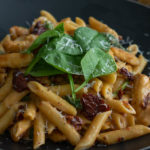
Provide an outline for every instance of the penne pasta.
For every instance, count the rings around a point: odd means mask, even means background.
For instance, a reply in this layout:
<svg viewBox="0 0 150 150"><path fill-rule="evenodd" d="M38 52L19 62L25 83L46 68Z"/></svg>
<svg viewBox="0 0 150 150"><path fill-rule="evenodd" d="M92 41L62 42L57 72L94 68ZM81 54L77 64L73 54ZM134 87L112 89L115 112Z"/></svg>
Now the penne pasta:
<svg viewBox="0 0 150 150"><path fill-rule="evenodd" d="M66 140L66 137L61 133L56 130L57 131L54 131L50 134L48 135L49 139L53 141L54 142L61 142Z"/></svg>
<svg viewBox="0 0 150 150"><path fill-rule="evenodd" d="M34 120L36 115L36 107L33 101L29 102L28 101L27 107L24 113L24 118L31 120Z"/></svg>
<svg viewBox="0 0 150 150"><path fill-rule="evenodd" d="M0 55L0 67L16 68L26 67L31 61L33 57L32 54L28 54L14 53L9 53L11 54L6 54Z"/></svg>
<svg viewBox="0 0 150 150"><path fill-rule="evenodd" d="M131 52L129 53L131 53L135 55L137 54L139 50L138 45L134 44L131 45L126 48Z"/></svg>
<svg viewBox="0 0 150 150"><path fill-rule="evenodd" d="M35 94L39 96L41 99L49 102L54 106L60 110L69 114L76 115L77 111L76 110L73 106L63 99L57 95L47 88L43 86L39 83L34 81L30 81L28 84L29 89Z"/></svg>
<svg viewBox="0 0 150 150"><path fill-rule="evenodd" d="M103 23L99 21L93 17L89 17L89 23L90 27L100 32L104 32L112 34L112 35L118 39L119 39L119 36L116 31L110 28L110 27Z"/></svg>
<svg viewBox="0 0 150 150"><path fill-rule="evenodd" d="M0 103L0 117L13 105L20 101L24 96L28 94L28 91L26 91L20 92L20 93L14 90L11 90L10 94L6 97L2 103Z"/></svg>
<svg viewBox="0 0 150 150"><path fill-rule="evenodd" d="M134 126L135 124L135 116L131 115L132 114L127 114L126 118L128 126Z"/></svg>
<svg viewBox="0 0 150 150"><path fill-rule="evenodd" d="M14 142L15 141L16 142L20 140L27 130L31 127L32 123L32 121L30 120L25 119L23 120L22 120L18 122L12 127L10 131L11 135L11 136Z"/></svg>
<svg viewBox="0 0 150 150"><path fill-rule="evenodd" d="M50 21L55 24L57 23L57 21L53 15L49 12L44 10L41 10L40 12L41 16L44 16L45 17Z"/></svg>
<svg viewBox="0 0 150 150"><path fill-rule="evenodd" d="M112 113L111 117L112 115L112 120L114 123L117 129L127 128L125 127L127 127L127 123L126 119L123 115L116 113Z"/></svg>
<svg viewBox="0 0 150 150"><path fill-rule="evenodd" d="M86 24L83 19L82 19L78 17L77 18L76 16L75 21L78 25L82 27L86 27Z"/></svg>
<svg viewBox="0 0 150 150"><path fill-rule="evenodd" d="M46 120L46 129L48 134L50 134L54 131L55 127L51 122Z"/></svg>
<svg viewBox="0 0 150 150"><path fill-rule="evenodd" d="M109 84L114 84L116 82L117 78L117 73L116 72L105 76L100 77L101 80Z"/></svg>
<svg viewBox="0 0 150 150"><path fill-rule="evenodd" d="M111 49L114 55L122 61L126 62L134 66L139 65L139 63L140 63L138 58L134 55L123 50L115 47L112 47Z"/></svg>
<svg viewBox="0 0 150 150"><path fill-rule="evenodd" d="M45 144L45 122L43 117L41 113L39 112L37 112L36 117L34 121L34 136L33 145L33 149L36 149L42 145Z"/></svg>
<svg viewBox="0 0 150 150"><path fill-rule="evenodd" d="M13 41L10 36L11 35L7 35L3 41L3 47L4 47L6 52L11 53L15 53L25 50L30 47L33 42L37 37L38 36L34 35L31 34L26 36L19 37L15 40Z"/></svg>
<svg viewBox="0 0 150 150"><path fill-rule="evenodd" d="M105 112L98 114L97 115L91 123L90 127L87 130L85 134L81 139L77 145L76 144L75 150L81 150L90 148L94 143L102 127L106 120L109 116L111 113L111 111L106 111L108 112Z"/></svg>
<svg viewBox="0 0 150 150"><path fill-rule="evenodd" d="M100 92L103 85L101 84L103 84L102 81L97 78L95 78L91 81L94 83L92 88L93 88L96 93L99 93Z"/></svg>
<svg viewBox="0 0 150 150"><path fill-rule="evenodd" d="M101 142L109 145L112 144L117 143L123 141L125 141L131 139L136 138L143 135L150 133L150 129L147 127L143 125L134 125L136 126L126 127L128 128L112 131L111 131L99 134L99 137L98 135L97 140Z"/></svg>
<svg viewBox="0 0 150 150"><path fill-rule="evenodd" d="M136 114L136 112L132 106L126 101L122 101L110 99L107 99L106 102L112 109L118 112L123 113L132 114Z"/></svg>
<svg viewBox="0 0 150 150"><path fill-rule="evenodd" d="M11 107L0 119L0 123L1 121L0 126L0 134L3 134L6 129L12 124L14 119L19 106L24 104L21 103L20 104L16 104Z"/></svg>
<svg viewBox="0 0 150 150"><path fill-rule="evenodd" d="M142 73L142 72L147 64L147 60L141 55L140 54L138 58L140 63L140 64L134 67L133 70L134 75L135 74Z"/></svg>
<svg viewBox="0 0 150 150"><path fill-rule="evenodd" d="M12 71L10 72L9 73L5 83L0 89L0 101L1 101L8 95L12 88L12 84L13 72Z"/></svg>
<svg viewBox="0 0 150 150"><path fill-rule="evenodd" d="M103 97L109 99L107 98L111 99L113 95L112 94L112 85L105 82L103 82L103 85L100 92Z"/></svg>
<svg viewBox="0 0 150 150"><path fill-rule="evenodd" d="M25 36L29 34L29 29L23 27L17 26L12 26L9 30L10 35L12 40L14 40L18 37L23 36Z"/></svg>
<svg viewBox="0 0 150 150"><path fill-rule="evenodd" d="M78 132L76 131L74 127L67 123L67 122L63 115L57 110L55 109L57 108L52 107L49 103L45 101L40 101L42 102L38 103L38 107L42 113L46 116L46 118L58 128L65 136L70 142L72 145L76 145L79 141L80 140L80 136Z"/></svg>
<svg viewBox="0 0 150 150"><path fill-rule="evenodd" d="M64 96L71 95L71 89L69 84L63 84L65 85L61 85L49 86L48 89L60 96L63 97ZM84 89L83 88L77 92L77 95L81 96L84 92ZM76 84L75 83L75 88L78 88L80 86Z"/></svg>

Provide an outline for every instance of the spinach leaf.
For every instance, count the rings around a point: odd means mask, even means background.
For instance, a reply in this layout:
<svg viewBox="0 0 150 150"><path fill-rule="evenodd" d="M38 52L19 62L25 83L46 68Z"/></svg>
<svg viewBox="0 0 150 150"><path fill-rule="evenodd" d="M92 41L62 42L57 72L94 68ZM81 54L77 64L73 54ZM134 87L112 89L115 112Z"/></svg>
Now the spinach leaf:
<svg viewBox="0 0 150 150"><path fill-rule="evenodd" d="M110 47L110 43L104 35L99 33L91 42L90 45L91 48L99 48L105 51L109 51Z"/></svg>
<svg viewBox="0 0 150 150"><path fill-rule="evenodd" d="M47 21L46 20L45 25L44 27L49 30L50 30L54 29L54 25L49 21Z"/></svg>
<svg viewBox="0 0 150 150"><path fill-rule="evenodd" d="M81 55L83 52L82 48L81 48L71 36L65 34L59 37L60 38L55 38L48 43L46 44L41 48L40 49L38 53L34 59L32 61L28 67L25 73L26 75L30 72L31 72L32 69L41 58L43 56L45 57L46 56L51 52L49 51L55 51L66 54L71 55ZM54 53L56 52L52 52Z"/></svg>
<svg viewBox="0 0 150 150"><path fill-rule="evenodd" d="M71 74L68 74L68 78L69 80L72 93L72 98L74 102L76 99L75 88L73 78Z"/></svg>
<svg viewBox="0 0 150 150"><path fill-rule="evenodd" d="M55 28L55 30L61 33L64 33L64 23L62 23L58 24Z"/></svg>
<svg viewBox="0 0 150 150"><path fill-rule="evenodd" d="M46 55L42 56L42 57L47 63L51 65L57 69L70 74L82 75L83 73L82 74L82 69L80 65L81 59L82 59L82 55L80 56L72 56L62 53L58 52L60 51L55 50L49 51L47 48L47 52Z"/></svg>
<svg viewBox="0 0 150 150"><path fill-rule="evenodd" d="M80 44L83 49L87 51L91 48L101 48L102 50L107 51L110 49L110 43L105 35L98 32L97 31L87 27L81 27L77 29L74 34L74 39Z"/></svg>
<svg viewBox="0 0 150 150"><path fill-rule="evenodd" d="M74 35L74 39L80 44L83 49L87 51L91 48L90 45L91 41L95 38L94 37L98 35L98 32L95 30L91 29L87 27L81 27L76 30L75 31Z"/></svg>
<svg viewBox="0 0 150 150"><path fill-rule="evenodd" d="M25 75L28 75L36 64L41 60L42 55L46 54L44 52L45 48L46 50L47 45L44 45L43 47L39 49L38 53L35 57L31 62L25 72Z"/></svg>
<svg viewBox="0 0 150 150"><path fill-rule="evenodd" d="M64 28L63 24L59 24L54 30L49 30L41 34L33 43L28 49L26 52L26 53L30 53L41 45L47 42L48 44L48 42L51 38L58 37L64 32Z"/></svg>
<svg viewBox="0 0 150 150"><path fill-rule="evenodd" d="M50 65L46 63L42 58L35 66L29 74L36 77L47 76L55 75L59 74L63 74L65 73L61 71L56 69Z"/></svg>
<svg viewBox="0 0 150 150"><path fill-rule="evenodd" d="M93 78L104 75L110 74L116 71L116 66L115 62L111 56L107 53L106 53L102 50L97 48L93 48L89 50L86 54L81 61L81 64L83 72L85 79L85 80L89 80L89 78Z"/></svg>
<svg viewBox="0 0 150 150"><path fill-rule="evenodd" d="M82 107L80 100L81 99L76 99L75 101L71 98L73 97L67 96L65 96L64 99L70 103L72 105L79 109L83 108Z"/></svg>
<svg viewBox="0 0 150 150"><path fill-rule="evenodd" d="M82 59L81 61L81 65L85 80L87 80L92 77L92 75L96 67L99 62L99 57L98 57L96 52L94 52L98 49L93 48L89 50Z"/></svg>
<svg viewBox="0 0 150 150"><path fill-rule="evenodd" d="M97 57L99 57L99 61L92 75L92 79L93 78L100 76L111 74L111 73L116 72L117 68L116 64L114 60L111 55L108 55L110 54L104 52L103 50L99 49L97 49L96 52L97 53Z"/></svg>
<svg viewBox="0 0 150 150"><path fill-rule="evenodd" d="M112 46L124 49L126 49L120 44L119 40L112 35L108 33L103 33L104 37L105 35L108 41L109 41Z"/></svg>
<svg viewBox="0 0 150 150"><path fill-rule="evenodd" d="M70 55L80 55L84 52L83 51L80 45L76 43L76 41L70 36L66 34L63 35L63 36L53 39L50 43L51 47L54 47L52 48L62 53L64 53Z"/></svg>

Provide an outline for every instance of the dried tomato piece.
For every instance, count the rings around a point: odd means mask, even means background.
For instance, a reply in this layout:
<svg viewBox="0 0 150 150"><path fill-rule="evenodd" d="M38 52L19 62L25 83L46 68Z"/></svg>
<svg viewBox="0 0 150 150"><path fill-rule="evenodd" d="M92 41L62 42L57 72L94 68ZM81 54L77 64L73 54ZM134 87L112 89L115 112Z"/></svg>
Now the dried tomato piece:
<svg viewBox="0 0 150 150"><path fill-rule="evenodd" d="M13 77L13 82L12 80L13 83L13 87L16 91L21 92L27 89L27 82L35 80L33 77L29 75L25 76L24 73L23 73L19 71L15 71L17 72L14 72Z"/></svg>
<svg viewBox="0 0 150 150"><path fill-rule="evenodd" d="M124 92L121 88L118 92L118 98L121 99L124 93Z"/></svg>
<svg viewBox="0 0 150 150"><path fill-rule="evenodd" d="M81 130L83 122L81 118L77 116L73 116L71 115L65 114L65 117L68 123L74 126L77 131Z"/></svg>
<svg viewBox="0 0 150 150"><path fill-rule="evenodd" d="M143 101L144 101L142 106L145 110L150 100L150 93L148 93L146 97L145 97Z"/></svg>
<svg viewBox="0 0 150 150"><path fill-rule="evenodd" d="M127 68L122 67L119 71L119 73L126 77L129 81L133 81L134 79L134 78L133 74L126 69Z"/></svg>
<svg viewBox="0 0 150 150"><path fill-rule="evenodd" d="M82 111L86 118L90 119L91 121L98 113L103 112L110 110L110 107L106 104L102 98L97 96L98 95L88 94L84 94L81 99L82 109Z"/></svg>
<svg viewBox="0 0 150 150"><path fill-rule="evenodd" d="M31 33L39 35L46 31L47 30L44 25L45 24L41 24L40 20L39 23L38 21L32 30Z"/></svg>

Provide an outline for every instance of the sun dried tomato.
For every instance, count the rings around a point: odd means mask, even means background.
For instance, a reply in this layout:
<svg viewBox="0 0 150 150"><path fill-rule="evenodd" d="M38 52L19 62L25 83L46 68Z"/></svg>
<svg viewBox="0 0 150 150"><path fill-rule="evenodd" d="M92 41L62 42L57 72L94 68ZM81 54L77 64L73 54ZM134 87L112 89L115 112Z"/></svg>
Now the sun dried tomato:
<svg viewBox="0 0 150 150"><path fill-rule="evenodd" d="M46 31L47 30L44 25L45 24L41 24L40 20L39 23L38 21L32 30L31 33L39 35Z"/></svg>
<svg viewBox="0 0 150 150"><path fill-rule="evenodd" d="M81 130L82 126L83 123L81 118L77 116L73 116L71 115L65 114L65 117L68 123L74 126L77 131Z"/></svg>
<svg viewBox="0 0 150 150"><path fill-rule="evenodd" d="M124 92L121 88L118 92L118 98L121 99L124 93Z"/></svg>
<svg viewBox="0 0 150 150"><path fill-rule="evenodd" d="M102 98L97 96L98 95L88 94L84 94L81 99L82 109L82 111L86 118L90 119L91 121L98 113L103 112L110 110L110 107L106 104Z"/></svg>
<svg viewBox="0 0 150 150"><path fill-rule="evenodd" d="M126 69L127 68L122 67L119 71L120 75L121 74L130 81L133 81L134 79L134 78L133 74Z"/></svg>
<svg viewBox="0 0 150 150"><path fill-rule="evenodd" d="M13 87L16 91L21 92L27 89L27 82L35 80L32 76L29 75L25 76L24 73L20 72L21 71L16 71L15 73L14 71L13 78Z"/></svg>

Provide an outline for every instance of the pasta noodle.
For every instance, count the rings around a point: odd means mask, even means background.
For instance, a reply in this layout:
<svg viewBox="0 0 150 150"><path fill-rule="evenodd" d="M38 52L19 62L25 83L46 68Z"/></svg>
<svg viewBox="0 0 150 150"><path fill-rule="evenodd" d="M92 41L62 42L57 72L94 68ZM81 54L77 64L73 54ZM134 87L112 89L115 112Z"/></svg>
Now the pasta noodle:
<svg viewBox="0 0 150 150"><path fill-rule="evenodd" d="M24 134L30 127L32 123L31 120L27 120L25 119L23 120L22 120L18 122L12 127L10 133L11 131L11 135L12 139L16 142L19 141Z"/></svg>
<svg viewBox="0 0 150 150"><path fill-rule="evenodd" d="M86 149L92 146L94 143L102 127L102 126L105 122L108 117L111 113L111 111L107 111L109 112L105 112L97 115L92 122L90 126L86 132L85 134L77 145L75 149L75 150L79 150Z"/></svg>
<svg viewBox="0 0 150 150"><path fill-rule="evenodd" d="M99 141L109 145L112 144L117 143L123 141L125 141L131 139L136 138L143 135L150 133L150 129L148 127L141 125L136 125L134 126L128 127L124 129L119 130L111 131L104 133L102 133L98 136L97 140L99 140Z"/></svg>
<svg viewBox="0 0 150 150"><path fill-rule="evenodd" d="M2 103L0 103L0 117L14 104L15 104L21 100L24 96L28 94L28 91L24 91L20 93L13 90L11 90L10 94L6 97Z"/></svg>
<svg viewBox="0 0 150 150"><path fill-rule="evenodd" d="M27 54L15 53L9 53L11 54L6 54L0 55L0 67L4 67L17 68L25 67L25 66L29 65L29 64L31 61L33 57L31 54Z"/></svg>
<svg viewBox="0 0 150 150"><path fill-rule="evenodd" d="M54 142L61 142L66 140L66 137L64 135L57 131L53 131L50 135L49 133L49 136L48 136L50 140L52 140Z"/></svg>
<svg viewBox="0 0 150 150"><path fill-rule="evenodd" d="M33 81L29 82L28 85L29 89L37 95L43 100L49 101L50 103L59 109L67 113L74 115L76 115L76 109L71 105L60 97L43 86L37 82Z"/></svg>
<svg viewBox="0 0 150 150"><path fill-rule="evenodd" d="M12 88L12 80L13 76L12 78L13 74L12 76L13 72L11 71L8 76L5 83L0 89L0 101L2 101L7 95L7 93L8 95L11 90Z"/></svg>
<svg viewBox="0 0 150 150"><path fill-rule="evenodd" d="M45 144L45 124L44 119L41 113L39 111L36 115L36 117L34 121L34 143L33 141L34 145L33 143L33 148L36 149L42 145Z"/></svg>
<svg viewBox="0 0 150 150"><path fill-rule="evenodd" d="M71 143L71 144L75 145L79 142L80 138L80 136L78 132L69 124L66 121L60 113L61 112L59 112L47 102L41 101L42 102L38 104L38 107L40 110L49 120L51 122L62 132Z"/></svg>

